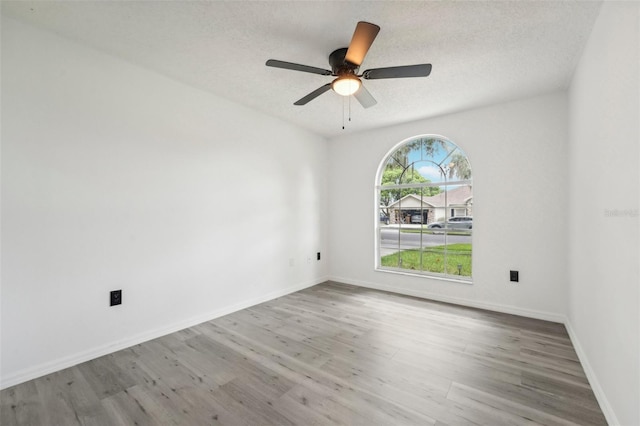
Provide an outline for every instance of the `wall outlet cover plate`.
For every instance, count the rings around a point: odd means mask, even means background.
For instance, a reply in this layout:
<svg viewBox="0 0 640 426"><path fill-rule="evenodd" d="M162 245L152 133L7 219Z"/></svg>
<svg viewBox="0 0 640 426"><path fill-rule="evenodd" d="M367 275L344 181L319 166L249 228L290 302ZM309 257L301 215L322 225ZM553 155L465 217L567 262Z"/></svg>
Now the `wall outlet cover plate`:
<svg viewBox="0 0 640 426"><path fill-rule="evenodd" d="M110 306L113 306L122 304L122 290L115 290L110 292Z"/></svg>

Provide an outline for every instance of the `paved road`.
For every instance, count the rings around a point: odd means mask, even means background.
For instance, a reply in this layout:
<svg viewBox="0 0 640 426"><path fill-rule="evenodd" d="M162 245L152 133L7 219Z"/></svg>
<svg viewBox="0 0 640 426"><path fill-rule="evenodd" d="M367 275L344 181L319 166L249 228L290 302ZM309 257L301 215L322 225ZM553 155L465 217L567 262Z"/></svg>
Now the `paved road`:
<svg viewBox="0 0 640 426"><path fill-rule="evenodd" d="M394 253L398 250L398 239L400 239L400 245L403 249L436 246L445 244L445 234L426 234L401 232L399 233L397 228L381 228L381 255L383 256ZM446 240L447 244L458 243L471 243L472 239L471 235L447 235Z"/></svg>

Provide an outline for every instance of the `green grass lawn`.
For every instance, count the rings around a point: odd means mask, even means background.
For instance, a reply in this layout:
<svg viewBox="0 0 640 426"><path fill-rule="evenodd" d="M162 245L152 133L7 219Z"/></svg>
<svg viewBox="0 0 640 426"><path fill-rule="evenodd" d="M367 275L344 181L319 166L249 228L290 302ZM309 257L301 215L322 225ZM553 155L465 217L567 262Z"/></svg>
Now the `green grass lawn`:
<svg viewBox="0 0 640 426"><path fill-rule="evenodd" d="M458 275L458 265L461 265L460 276L471 276L471 261L472 245L467 243L461 243L459 244L450 244L446 246L441 246L429 247L422 250L418 249L413 249L401 251L381 258L381 262L382 266L402 268L402 269L419 270L440 273L446 273L452 275ZM445 260L445 247L446 249L446 263Z"/></svg>

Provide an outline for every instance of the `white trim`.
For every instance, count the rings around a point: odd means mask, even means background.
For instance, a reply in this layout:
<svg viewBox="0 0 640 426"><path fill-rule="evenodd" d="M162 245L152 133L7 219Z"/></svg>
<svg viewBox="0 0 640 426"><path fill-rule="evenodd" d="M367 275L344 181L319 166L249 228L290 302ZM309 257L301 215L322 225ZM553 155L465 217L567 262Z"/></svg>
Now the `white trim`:
<svg viewBox="0 0 640 426"><path fill-rule="evenodd" d="M564 324L566 319L564 315L550 312L527 309L514 306L485 302L480 302L470 299L445 296L432 292L400 288L394 286L358 280L353 280L348 278L331 276L329 280L363 287L380 290L422 298L437 301L475 308L510 314ZM469 285L469 282L457 282L464 285Z"/></svg>
<svg viewBox="0 0 640 426"><path fill-rule="evenodd" d="M472 285L473 283L472 277L469 277L469 279L455 278L454 279L455 275L449 275L426 271L423 273L416 272L412 272L408 269L402 269L387 267L378 266L375 270L377 272L389 273L394 274L417 277L426 277L438 280L459 283L463 284Z"/></svg>
<svg viewBox="0 0 640 426"><path fill-rule="evenodd" d="M262 296L244 301L178 322L171 325L147 331L119 341L113 342L84 351L20 370L5 377L0 378L0 390L73 366L135 345L179 331L261 303L319 284L328 280L327 276L310 281L268 293Z"/></svg>
<svg viewBox="0 0 640 426"><path fill-rule="evenodd" d="M607 397L598 380L595 372L592 368L584 351L569 319L566 317L564 323L574 348L587 377L589 383L604 415L609 425L618 425L622 424L618 420L613 409L610 404Z"/></svg>

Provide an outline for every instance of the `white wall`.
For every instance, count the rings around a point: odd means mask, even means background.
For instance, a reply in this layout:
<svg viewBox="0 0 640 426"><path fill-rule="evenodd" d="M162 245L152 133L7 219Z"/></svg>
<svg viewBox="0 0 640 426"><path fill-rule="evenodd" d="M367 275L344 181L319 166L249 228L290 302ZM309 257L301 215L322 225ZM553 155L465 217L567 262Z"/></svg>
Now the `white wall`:
<svg viewBox="0 0 640 426"><path fill-rule="evenodd" d="M1 375L3 387L180 328L247 305L323 281L327 275L327 260L315 261L316 251L326 252L326 140L269 117L48 33L3 17L2 24L2 229ZM109 290L123 289L123 305L108 308Z"/></svg>
<svg viewBox="0 0 640 426"><path fill-rule="evenodd" d="M567 168L567 106L565 93L558 93L459 113L330 140L330 178L329 189L331 277L340 281L531 316L562 321L567 307ZM422 134L440 134L450 139L467 153L473 170L474 186L473 285L374 271L374 181L380 162L394 145L407 138ZM520 283L509 283L510 269L520 270Z"/></svg>
<svg viewBox="0 0 640 426"><path fill-rule="evenodd" d="M570 112L570 210L572 214L569 243L570 257L569 324L576 344L580 347L581 359L590 376L591 383L611 424L640 425L640 341L639 290L640 286L639 215L640 176L639 172L640 118L640 44L639 40L640 4L636 2L605 2L579 64L569 92Z"/></svg>
<svg viewBox="0 0 640 426"><path fill-rule="evenodd" d="M326 147L323 139L256 112L9 19L2 19L2 255L0 376L2 387L324 280L329 275L335 280L561 321L568 311L568 326L597 395L611 424L640 425L639 234L638 204L639 200L639 4L606 2L603 7L569 92L542 96L335 139ZM406 138L427 133L445 135L468 153L474 172L474 284L470 285L373 271L374 179L379 163L393 145ZM124 305L114 308L107 307L108 291L123 288ZM520 269L520 284L508 283L508 270ZM322 250L322 262L306 260Z"/></svg>

